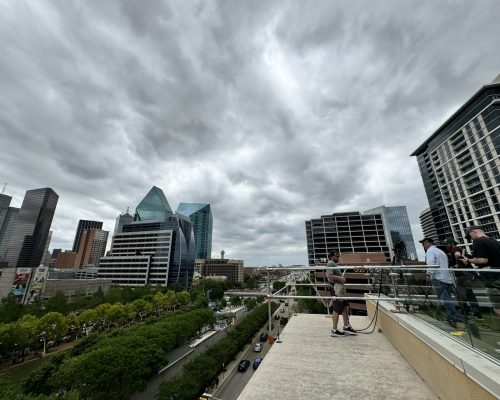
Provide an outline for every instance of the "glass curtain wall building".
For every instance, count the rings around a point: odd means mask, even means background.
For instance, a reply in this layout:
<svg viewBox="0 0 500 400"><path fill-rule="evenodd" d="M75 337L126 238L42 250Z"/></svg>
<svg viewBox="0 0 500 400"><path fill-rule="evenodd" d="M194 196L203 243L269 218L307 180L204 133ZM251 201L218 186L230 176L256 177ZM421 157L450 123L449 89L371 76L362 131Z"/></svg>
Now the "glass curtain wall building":
<svg viewBox="0 0 500 400"><path fill-rule="evenodd" d="M391 254L391 258L394 257L394 252L393 248L400 242L403 242L405 251L402 255L405 258L412 260L417 260L417 255L415 245L407 212L406 206L394 206L392 207L380 206L363 212L364 215L373 214L381 214L383 218L386 231L386 236Z"/></svg>
<svg viewBox="0 0 500 400"><path fill-rule="evenodd" d="M343 253L383 253L388 261L390 258L390 253L385 234L383 219L381 214L363 215L359 212L345 212L322 216L317 219L313 219L309 221L305 221L309 264L313 265L324 262L328 259L328 251L336 249Z"/></svg>
<svg viewBox="0 0 500 400"><path fill-rule="evenodd" d="M0 193L0 261L4 260L7 250L8 243L10 239L17 217L19 210L19 208L10 207L11 197Z"/></svg>
<svg viewBox="0 0 500 400"><path fill-rule="evenodd" d="M212 241L212 235L213 221L210 204L188 203L180 203L180 204L176 212L188 216L193 225L195 244L195 253L197 259L211 259Z"/></svg>
<svg viewBox="0 0 500 400"><path fill-rule="evenodd" d="M113 238L110 254L102 258L99 265L99 277L112 279L114 283L130 286L148 284L168 285L175 282L186 288L190 287L194 270L195 246L192 224L187 216L173 213L162 190L154 186L137 207L133 222L129 224L124 224L120 233L116 234Z"/></svg>
<svg viewBox="0 0 500 400"><path fill-rule="evenodd" d="M493 83L484 86L476 93L431 135L412 155L417 157L418 162L439 242L443 243L448 237L454 237L459 241L464 240L466 227L470 225L481 225L490 237L500 239L500 162L499 158L500 146L500 74Z"/></svg>
<svg viewBox="0 0 500 400"><path fill-rule="evenodd" d="M27 191L25 196L9 241L6 257L5 258L11 267L19 267L34 268L39 266L44 255L45 246L48 238L51 224L58 200L58 196L54 190L49 188L41 188Z"/></svg>

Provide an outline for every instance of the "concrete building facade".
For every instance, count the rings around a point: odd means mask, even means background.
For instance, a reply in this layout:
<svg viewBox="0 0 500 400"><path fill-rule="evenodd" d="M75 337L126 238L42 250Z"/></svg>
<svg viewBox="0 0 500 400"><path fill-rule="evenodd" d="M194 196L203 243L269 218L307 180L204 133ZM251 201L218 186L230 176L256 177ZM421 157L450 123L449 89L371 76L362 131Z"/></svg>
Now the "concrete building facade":
<svg viewBox="0 0 500 400"><path fill-rule="evenodd" d="M443 243L449 236L460 240L465 237L465 228L470 225L481 225L490 237L500 239L500 96L500 74L492 83L484 86L477 92L432 134L411 156L416 156L437 234L437 240Z"/></svg>
<svg viewBox="0 0 500 400"><path fill-rule="evenodd" d="M195 268L199 269L200 273L202 277L212 277L210 276L220 277L224 276L230 281L237 283L242 283L244 280L244 260L224 259L195 259Z"/></svg>
<svg viewBox="0 0 500 400"><path fill-rule="evenodd" d="M343 253L383 253L389 261L391 256L385 232L382 214L363 215L359 212L346 212L323 216L305 222L309 265L322 264L327 261L329 251L335 249Z"/></svg>
<svg viewBox="0 0 500 400"><path fill-rule="evenodd" d="M78 252L81 241L81 238L83 234L86 230L93 229L102 229L103 224L104 223L100 221L84 220L79 220L79 221L75 235L75 236L72 249L73 252Z"/></svg>
<svg viewBox="0 0 500 400"><path fill-rule="evenodd" d="M431 238L435 240L437 245L439 243L437 231L432 217L432 213L430 208L426 208L421 212L419 217L422 231L423 233L423 237Z"/></svg>
<svg viewBox="0 0 500 400"><path fill-rule="evenodd" d="M99 264L100 259L104 256L108 239L109 232L101 229L92 228L84 231L81 237L80 243L78 247L78 251L75 258L75 268L82 268L88 266L95 266Z"/></svg>

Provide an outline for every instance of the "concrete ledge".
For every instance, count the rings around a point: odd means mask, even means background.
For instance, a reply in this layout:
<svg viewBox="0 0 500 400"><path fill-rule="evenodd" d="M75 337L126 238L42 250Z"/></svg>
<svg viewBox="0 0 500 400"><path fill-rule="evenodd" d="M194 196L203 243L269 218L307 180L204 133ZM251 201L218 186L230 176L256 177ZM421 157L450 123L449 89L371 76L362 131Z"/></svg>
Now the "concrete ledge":
<svg viewBox="0 0 500 400"><path fill-rule="evenodd" d="M459 400L457 399L500 399L500 366L472 349L450 337L444 332L429 326L411 315L394 313L389 311L395 307L391 301L380 301L378 314L377 325L387 338L417 372L436 395L441 399ZM370 317L374 316L376 301L367 296L367 310Z"/></svg>

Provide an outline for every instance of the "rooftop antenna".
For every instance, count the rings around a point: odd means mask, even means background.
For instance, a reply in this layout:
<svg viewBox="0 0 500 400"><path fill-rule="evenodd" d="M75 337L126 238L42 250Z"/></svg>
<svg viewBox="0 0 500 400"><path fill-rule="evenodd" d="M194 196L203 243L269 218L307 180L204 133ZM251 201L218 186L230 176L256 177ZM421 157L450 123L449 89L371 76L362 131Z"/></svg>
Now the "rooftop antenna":
<svg viewBox="0 0 500 400"><path fill-rule="evenodd" d="M0 194L4 194L7 184L8 183L4 183L4 185L1 193Z"/></svg>

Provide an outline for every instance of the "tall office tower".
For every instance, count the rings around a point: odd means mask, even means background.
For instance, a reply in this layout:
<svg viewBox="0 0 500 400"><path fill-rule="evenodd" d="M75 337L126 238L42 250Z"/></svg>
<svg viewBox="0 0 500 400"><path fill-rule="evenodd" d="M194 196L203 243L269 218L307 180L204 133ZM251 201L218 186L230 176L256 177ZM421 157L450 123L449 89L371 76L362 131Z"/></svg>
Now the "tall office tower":
<svg viewBox="0 0 500 400"><path fill-rule="evenodd" d="M342 253L367 253L372 252L379 253L383 253L387 259L390 259L390 253L385 234L383 219L381 214L363 215L359 212L345 212L321 216L321 218L305 221L309 264L314 265L317 261L328 259L328 252L334 249L338 250Z"/></svg>
<svg viewBox="0 0 500 400"><path fill-rule="evenodd" d="M404 244L404 258L415 260L417 259L417 255L414 241L408 216L406 206L394 206L392 207L380 206L363 212L364 215L375 214L381 214L383 219L387 241L390 250L391 258L394 257L394 248L398 243L403 242Z"/></svg>
<svg viewBox="0 0 500 400"><path fill-rule="evenodd" d="M79 249L76 255L75 262L75 268L82 268L88 266L94 266L98 265L100 260L104 255L106 248L109 232L99 229L92 228L84 231L81 237L80 243L78 247Z"/></svg>
<svg viewBox="0 0 500 400"><path fill-rule="evenodd" d="M195 244L196 259L210 259L211 257L213 221L210 204L186 203L180 203L177 212L189 217L193 225Z"/></svg>
<svg viewBox="0 0 500 400"><path fill-rule="evenodd" d="M10 207L11 197L0 193L0 261L4 260L7 250L8 243L10 239L12 232L14 226L17 219L19 208Z"/></svg>
<svg viewBox="0 0 500 400"><path fill-rule="evenodd" d="M191 221L185 215L173 213L162 190L154 186L137 207L133 223L123 225L121 233L116 234L113 238L110 253L101 259L99 266L99 277L111 279L115 283L122 285L134 286L148 284L168 285L175 282L187 288L191 285L194 266L194 239Z"/></svg>
<svg viewBox="0 0 500 400"><path fill-rule="evenodd" d="M496 80L480 89L433 133L411 156L416 156L422 177L437 235L437 240L443 242L447 237L464 238L466 227L473 224L482 226L490 237L500 239L500 173L500 161L499 157L500 145L500 74Z"/></svg>
<svg viewBox="0 0 500 400"><path fill-rule="evenodd" d="M419 217L422 230L423 234L423 237L430 238L434 239L438 244L437 235L437 231L433 221L432 214L430 208L426 208L420 213L420 217Z"/></svg>
<svg viewBox="0 0 500 400"><path fill-rule="evenodd" d="M39 266L42 259L51 224L58 200L58 196L55 191L49 188L41 188L27 191L25 196L9 241L7 252L5 258L9 265L15 267L30 267L34 268Z"/></svg>
<svg viewBox="0 0 500 400"><path fill-rule="evenodd" d="M85 230L96 228L94 229L102 229L103 223L104 222L99 221L83 220L79 220L79 221L75 235L74 241L72 249L73 252L78 252L78 251L82 235Z"/></svg>
<svg viewBox="0 0 500 400"><path fill-rule="evenodd" d="M128 211L127 207L127 211L119 215L116 219L115 225L114 234L115 235L122 232L122 229L123 225L131 223L134 219L134 215L133 217Z"/></svg>

